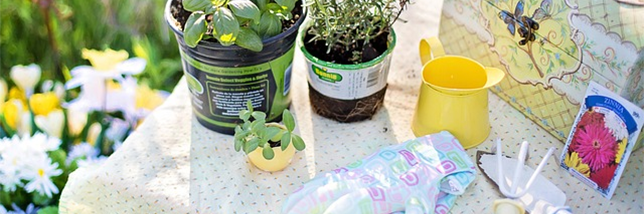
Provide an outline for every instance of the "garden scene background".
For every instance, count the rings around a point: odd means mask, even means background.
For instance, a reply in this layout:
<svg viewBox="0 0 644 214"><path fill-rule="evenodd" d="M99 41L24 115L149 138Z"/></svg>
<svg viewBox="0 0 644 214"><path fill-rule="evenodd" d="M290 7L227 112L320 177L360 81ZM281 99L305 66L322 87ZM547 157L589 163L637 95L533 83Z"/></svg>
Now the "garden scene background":
<svg viewBox="0 0 644 214"><path fill-rule="evenodd" d="M132 133L149 112L162 103L181 77L181 65L176 43L163 18L164 0L131 1L127 0L1 0L0 5L0 205L0 213L57 213L58 200L69 174L79 167L86 167L99 164L117 149L127 136Z"/></svg>

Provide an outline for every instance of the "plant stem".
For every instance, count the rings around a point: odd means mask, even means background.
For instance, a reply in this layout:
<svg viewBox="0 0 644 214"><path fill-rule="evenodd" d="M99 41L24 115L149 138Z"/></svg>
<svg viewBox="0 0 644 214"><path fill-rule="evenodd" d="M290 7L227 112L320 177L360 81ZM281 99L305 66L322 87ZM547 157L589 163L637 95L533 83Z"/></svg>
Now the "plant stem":
<svg viewBox="0 0 644 214"><path fill-rule="evenodd" d="M60 74L62 74L62 64L60 60L60 52L58 46L54 37L55 34L52 25L52 20L50 16L50 12L53 7L53 0L40 0L38 5L43 16L45 24L47 30L47 34L49 42L52 52L52 58L54 66L54 70L52 78L57 80Z"/></svg>

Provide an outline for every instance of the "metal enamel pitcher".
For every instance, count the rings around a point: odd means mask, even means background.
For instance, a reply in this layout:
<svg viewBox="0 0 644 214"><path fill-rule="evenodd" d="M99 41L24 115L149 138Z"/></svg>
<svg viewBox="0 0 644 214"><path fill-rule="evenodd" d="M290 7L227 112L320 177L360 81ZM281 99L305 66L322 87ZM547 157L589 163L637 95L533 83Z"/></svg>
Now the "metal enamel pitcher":
<svg viewBox="0 0 644 214"><path fill-rule="evenodd" d="M417 137L446 130L452 133L459 141L465 149L477 146L487 138L490 128L488 109L488 88L497 84L504 78L505 74L501 69L486 67L473 60L462 56L446 55L439 38L434 37L421 40L419 47L422 66L422 83L418 101L412 123L412 131Z"/></svg>

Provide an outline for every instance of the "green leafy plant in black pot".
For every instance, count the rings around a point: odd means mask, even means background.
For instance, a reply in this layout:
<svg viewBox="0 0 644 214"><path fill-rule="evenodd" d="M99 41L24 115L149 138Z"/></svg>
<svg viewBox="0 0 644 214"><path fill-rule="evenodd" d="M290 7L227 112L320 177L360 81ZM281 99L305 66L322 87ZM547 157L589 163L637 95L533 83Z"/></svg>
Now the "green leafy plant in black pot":
<svg viewBox="0 0 644 214"><path fill-rule="evenodd" d="M244 108L244 101L250 99L257 109L267 114L266 121L278 121L283 111L291 103L289 94L292 62L297 31L303 20L305 10L301 6L301 2L297 0L168 0L165 16L168 24L174 32L180 47L185 76L192 95L193 111L199 122L206 127L217 132L232 134L236 124L242 121L236 116ZM236 97L245 97L242 101Z"/></svg>

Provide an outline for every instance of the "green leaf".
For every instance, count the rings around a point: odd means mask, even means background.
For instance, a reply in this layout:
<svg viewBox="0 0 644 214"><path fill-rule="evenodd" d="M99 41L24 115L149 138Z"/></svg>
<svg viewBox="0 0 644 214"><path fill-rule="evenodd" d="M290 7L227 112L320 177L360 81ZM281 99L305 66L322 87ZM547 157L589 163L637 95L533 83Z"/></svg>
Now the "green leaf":
<svg viewBox="0 0 644 214"><path fill-rule="evenodd" d="M299 151L303 151L301 150L305 149L305 144L303 140L300 136L293 134L292 136L293 146Z"/></svg>
<svg viewBox="0 0 644 214"><path fill-rule="evenodd" d="M256 52L261 52L263 48L263 44L261 39L257 34L256 32L250 29L246 28L241 28L236 40L235 44L239 45L239 46L250 50Z"/></svg>
<svg viewBox="0 0 644 214"><path fill-rule="evenodd" d="M43 208L42 208L37 211L37 214L58 214L58 207L56 206L48 206Z"/></svg>
<svg viewBox="0 0 644 214"><path fill-rule="evenodd" d="M262 131L262 130L266 128L265 125L265 120L256 120L252 122L251 123L250 127L252 132L258 133Z"/></svg>
<svg viewBox="0 0 644 214"><path fill-rule="evenodd" d="M183 0L182 4L184 9L188 11L194 12L199 11L203 11L207 8L212 4L210 0Z"/></svg>
<svg viewBox="0 0 644 214"><path fill-rule="evenodd" d="M291 11L295 6L295 4L297 0L275 0L275 2L284 8L288 11Z"/></svg>
<svg viewBox="0 0 644 214"><path fill-rule="evenodd" d="M250 117L251 115L250 111L244 109L239 112L239 118L243 120L243 121L247 121Z"/></svg>
<svg viewBox="0 0 644 214"><path fill-rule="evenodd" d="M251 100L248 100L246 104L246 106L249 111L253 111L253 108Z"/></svg>
<svg viewBox="0 0 644 214"><path fill-rule="evenodd" d="M234 139L239 139L243 140L244 139L248 136L250 132L249 132L246 130L244 130L238 125L236 128L234 136ZM239 128L239 131L236 129Z"/></svg>
<svg viewBox="0 0 644 214"><path fill-rule="evenodd" d="M252 117L256 120L265 120L266 118L266 114L264 112L260 112L256 111L252 113Z"/></svg>
<svg viewBox="0 0 644 214"><path fill-rule="evenodd" d="M48 196L41 194L37 192L34 192L30 195L32 195L33 203L37 206L42 206L50 204L52 202L52 198L48 197Z"/></svg>
<svg viewBox="0 0 644 214"><path fill-rule="evenodd" d="M261 15L261 13L259 9L254 3L249 0L231 0L228 4L233 13L237 16L252 19L256 22L259 22Z"/></svg>
<svg viewBox="0 0 644 214"><path fill-rule="evenodd" d="M242 123L242 129L245 130L249 130L250 126L251 126L251 122L247 121L245 121L243 125Z"/></svg>
<svg viewBox="0 0 644 214"><path fill-rule="evenodd" d="M219 6L209 6L211 7L207 7L205 10L206 15L207 14L211 14L215 12L215 11L219 9Z"/></svg>
<svg viewBox="0 0 644 214"><path fill-rule="evenodd" d="M267 127L264 131L264 139L269 140L271 140L283 130L277 127Z"/></svg>
<svg viewBox="0 0 644 214"><path fill-rule="evenodd" d="M281 21L278 16L274 15L267 11L263 13L261 19L260 17L260 22L256 30L259 34L260 37L264 39L272 37L280 33L281 33L282 28L281 23Z"/></svg>
<svg viewBox="0 0 644 214"><path fill-rule="evenodd" d="M267 159L268 160L270 160L274 158L274 152L272 148L271 148L269 144L265 144L263 148L262 154L263 152L263 157Z"/></svg>
<svg viewBox="0 0 644 214"><path fill-rule="evenodd" d="M278 13L282 13L285 9L284 7L276 3L270 3L266 5L268 6L267 7L268 11L274 14Z"/></svg>
<svg viewBox="0 0 644 214"><path fill-rule="evenodd" d="M233 14L229 9L222 7L221 6L218 10L213 13L213 18L212 22L213 26L213 31L212 33L214 36L222 45L226 46L233 45L239 32L239 24L237 20Z"/></svg>
<svg viewBox="0 0 644 214"><path fill-rule="evenodd" d="M289 132L287 132L287 131L280 128L279 132L271 138L270 137L270 141L277 142L279 142L284 134Z"/></svg>
<svg viewBox="0 0 644 214"><path fill-rule="evenodd" d="M1 115L0 113L0 119L2 123L1 126L5 128L6 133L6 136L13 136L16 132L16 130L13 130L8 124L5 119L4 115Z"/></svg>
<svg viewBox="0 0 644 214"><path fill-rule="evenodd" d="M286 149L288 146L291 140L291 133L289 132L285 132L287 133L284 133L281 139L281 147L282 151L286 150Z"/></svg>
<svg viewBox="0 0 644 214"><path fill-rule="evenodd" d="M211 1L213 5L217 6L221 6L225 4L227 0L209 0Z"/></svg>
<svg viewBox="0 0 644 214"><path fill-rule="evenodd" d="M241 149L243 145L243 140L241 139L235 138L234 141L234 148L236 152L239 152Z"/></svg>
<svg viewBox="0 0 644 214"><path fill-rule="evenodd" d="M288 109L284 109L282 116L282 121L287 128L288 131L291 132L294 130L295 126L295 121L293 117L293 116Z"/></svg>
<svg viewBox="0 0 644 214"><path fill-rule="evenodd" d="M263 11L262 12L266 10L266 5L268 4L269 0L256 0L258 8L261 10L259 11Z"/></svg>
<svg viewBox="0 0 644 214"><path fill-rule="evenodd" d="M205 19L205 15L202 11L198 11L191 14L188 19L185 25L184 34L184 42L190 47L196 47L198 43L202 38L207 29L207 25Z"/></svg>
<svg viewBox="0 0 644 214"><path fill-rule="evenodd" d="M289 20L292 18L292 14L290 13L290 9L286 8L285 6L281 6L275 3L271 3L267 5L268 12L282 19Z"/></svg>
<svg viewBox="0 0 644 214"><path fill-rule="evenodd" d="M4 130L2 126L0 124L0 139L2 139L8 136L6 132ZM1 100L0 102L2 102Z"/></svg>
<svg viewBox="0 0 644 214"><path fill-rule="evenodd" d="M62 168L66 166L66 161L67 155L65 151L61 149L57 149L48 153L48 155L51 159L54 162L58 163L60 168Z"/></svg>
<svg viewBox="0 0 644 214"><path fill-rule="evenodd" d="M244 151L247 155L248 154L253 151L257 149L260 141L258 138L252 138L252 139L246 142L246 144L244 144Z"/></svg>

